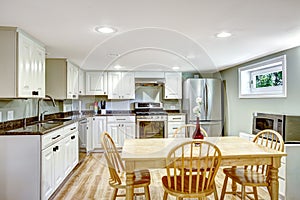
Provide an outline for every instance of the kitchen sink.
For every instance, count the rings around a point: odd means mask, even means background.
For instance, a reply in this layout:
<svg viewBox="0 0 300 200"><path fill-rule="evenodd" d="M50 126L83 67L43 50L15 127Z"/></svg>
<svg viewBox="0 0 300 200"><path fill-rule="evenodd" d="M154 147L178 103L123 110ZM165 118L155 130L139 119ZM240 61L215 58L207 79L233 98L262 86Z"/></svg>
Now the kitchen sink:
<svg viewBox="0 0 300 200"><path fill-rule="evenodd" d="M48 120L44 123L57 123L64 122L72 120L71 118L53 118L55 119Z"/></svg>

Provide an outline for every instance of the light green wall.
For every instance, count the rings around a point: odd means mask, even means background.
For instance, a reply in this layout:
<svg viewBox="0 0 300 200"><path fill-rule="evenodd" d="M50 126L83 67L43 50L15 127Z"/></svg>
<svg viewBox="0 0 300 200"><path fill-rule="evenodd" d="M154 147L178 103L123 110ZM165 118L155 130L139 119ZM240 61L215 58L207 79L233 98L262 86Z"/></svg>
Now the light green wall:
<svg viewBox="0 0 300 200"><path fill-rule="evenodd" d="M245 132L250 133L252 128L252 113L257 112L278 113L283 114L300 115L300 47L296 47L285 51L270 55L241 65L221 71L222 78L225 82L226 91L225 96L225 135L237 135L241 132ZM238 68L256 62L269 58L275 57L282 54L286 54L287 64L287 98L266 98L244 99L239 99L238 94Z"/></svg>

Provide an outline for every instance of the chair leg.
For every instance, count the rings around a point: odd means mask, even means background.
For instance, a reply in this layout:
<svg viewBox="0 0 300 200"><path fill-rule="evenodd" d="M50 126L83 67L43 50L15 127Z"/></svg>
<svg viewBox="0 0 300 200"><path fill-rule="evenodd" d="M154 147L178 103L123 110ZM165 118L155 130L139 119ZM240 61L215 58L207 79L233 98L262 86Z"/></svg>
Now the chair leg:
<svg viewBox="0 0 300 200"><path fill-rule="evenodd" d="M214 199L217 200L218 200L218 195L216 185L214 181L213 185L214 189Z"/></svg>
<svg viewBox="0 0 300 200"><path fill-rule="evenodd" d="M145 186L144 188L145 198L146 200L150 200L150 197L149 186Z"/></svg>
<svg viewBox="0 0 300 200"><path fill-rule="evenodd" d="M117 196L118 190L119 189L115 188L113 190L113 194L111 199L114 200L115 200Z"/></svg>
<svg viewBox="0 0 300 200"><path fill-rule="evenodd" d="M164 193L163 200L167 200L168 194L166 191Z"/></svg>
<svg viewBox="0 0 300 200"><path fill-rule="evenodd" d="M224 180L224 181L221 194L220 200L224 200L224 198L226 191L227 184L228 180L228 176L226 176Z"/></svg>
<svg viewBox="0 0 300 200"><path fill-rule="evenodd" d="M246 186L242 185L241 190L241 198L242 200L246 200L246 194L245 187Z"/></svg>
<svg viewBox="0 0 300 200"><path fill-rule="evenodd" d="M258 200L257 188L255 187L253 187L254 199L257 200Z"/></svg>

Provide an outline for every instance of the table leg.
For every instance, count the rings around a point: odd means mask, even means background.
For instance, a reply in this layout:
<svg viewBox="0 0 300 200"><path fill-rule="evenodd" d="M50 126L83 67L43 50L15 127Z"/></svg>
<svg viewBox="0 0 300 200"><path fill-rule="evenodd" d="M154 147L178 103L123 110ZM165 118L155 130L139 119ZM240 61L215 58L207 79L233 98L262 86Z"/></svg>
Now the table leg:
<svg viewBox="0 0 300 200"><path fill-rule="evenodd" d="M126 175L126 200L133 200L134 194L133 182L134 174L133 172L127 172Z"/></svg>
<svg viewBox="0 0 300 200"><path fill-rule="evenodd" d="M236 182L232 180L232 194L234 195L238 194L236 193L237 189L237 185ZM238 168L236 166L232 166L232 168Z"/></svg>
<svg viewBox="0 0 300 200"><path fill-rule="evenodd" d="M270 183L271 191L270 195L272 200L278 200L279 196L279 190L278 173L278 168L274 167L270 167Z"/></svg>

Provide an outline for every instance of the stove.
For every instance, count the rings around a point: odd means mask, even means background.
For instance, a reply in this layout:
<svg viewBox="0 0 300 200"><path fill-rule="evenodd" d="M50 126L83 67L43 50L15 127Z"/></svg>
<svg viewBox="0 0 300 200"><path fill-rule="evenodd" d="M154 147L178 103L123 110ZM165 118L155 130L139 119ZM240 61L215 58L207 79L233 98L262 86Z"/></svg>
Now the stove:
<svg viewBox="0 0 300 200"><path fill-rule="evenodd" d="M166 134L167 130L167 112L163 110L163 105L162 103L154 102L135 102L135 108L137 127L137 138L164 138Z"/></svg>

